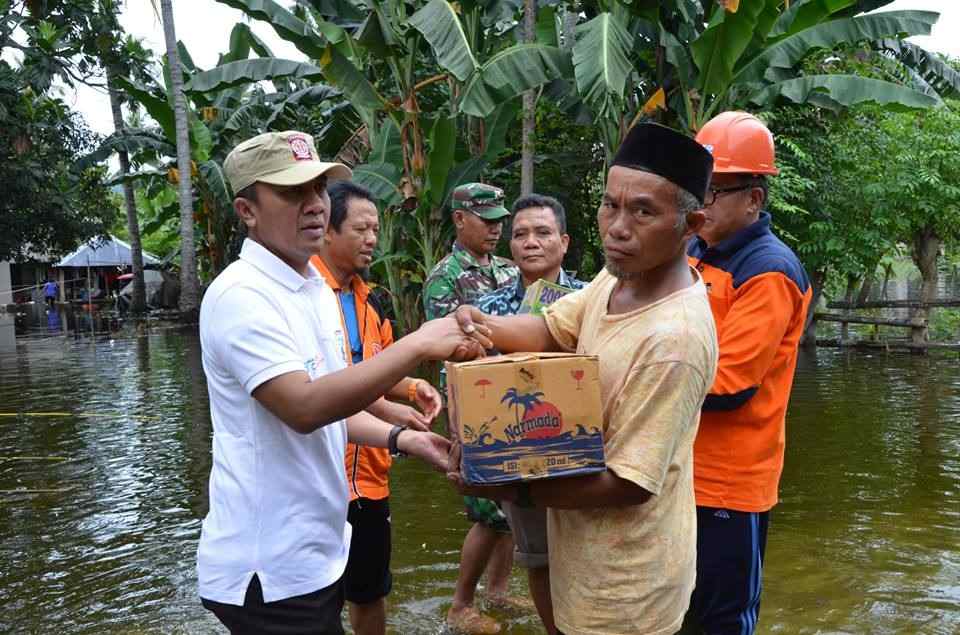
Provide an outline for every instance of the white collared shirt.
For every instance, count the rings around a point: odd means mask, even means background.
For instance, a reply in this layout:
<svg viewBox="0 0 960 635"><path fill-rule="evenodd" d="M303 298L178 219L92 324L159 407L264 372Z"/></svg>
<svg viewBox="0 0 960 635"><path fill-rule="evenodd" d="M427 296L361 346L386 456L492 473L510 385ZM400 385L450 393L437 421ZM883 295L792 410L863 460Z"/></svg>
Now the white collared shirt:
<svg viewBox="0 0 960 635"><path fill-rule="evenodd" d="M259 385L282 374L306 370L313 380L346 367L344 337L335 296L311 264L306 279L254 240L245 239L239 260L228 266L210 285L201 304L200 326L203 366L207 378L213 432L213 462L209 484L210 510L203 523L198 552L199 596L222 603L242 605L247 586L255 573L259 577L266 603L319 590L337 581L345 570L350 540L350 527L346 520L349 495L343 466L347 440L345 420L330 424L303 436L278 419L250 395Z"/></svg>

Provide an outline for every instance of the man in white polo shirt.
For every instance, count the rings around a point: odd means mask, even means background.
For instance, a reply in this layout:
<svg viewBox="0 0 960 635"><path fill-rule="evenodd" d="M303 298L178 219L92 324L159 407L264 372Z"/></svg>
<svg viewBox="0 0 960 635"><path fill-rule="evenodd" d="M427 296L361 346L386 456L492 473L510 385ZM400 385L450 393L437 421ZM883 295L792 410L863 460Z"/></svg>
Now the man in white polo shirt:
<svg viewBox="0 0 960 635"><path fill-rule="evenodd" d="M423 361L474 356L478 350L462 333L453 317L432 321L369 360L349 367L344 360L345 338L335 296L308 259L321 248L329 214L326 180L349 178L351 171L341 164L320 162L311 136L294 131L262 134L235 147L223 165L236 195L233 206L249 232L238 259L212 282L201 305L200 332L214 434L209 513L204 521L198 551L199 592L204 604L234 633L297 633L342 634L343 576L351 534L346 519L349 496L343 464L347 441L415 455L443 470L450 445L439 435L392 426L362 411Z"/></svg>

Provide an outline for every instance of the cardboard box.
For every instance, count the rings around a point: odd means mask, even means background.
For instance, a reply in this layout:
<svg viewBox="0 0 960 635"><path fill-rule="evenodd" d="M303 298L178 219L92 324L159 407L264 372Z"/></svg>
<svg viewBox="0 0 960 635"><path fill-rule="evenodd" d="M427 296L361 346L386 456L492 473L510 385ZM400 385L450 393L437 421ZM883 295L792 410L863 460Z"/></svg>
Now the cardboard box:
<svg viewBox="0 0 960 635"><path fill-rule="evenodd" d="M527 314L542 315L544 308L560 298L575 291L574 289L553 283L547 281L541 278L528 286L525 292L524 297L518 310L518 314Z"/></svg>
<svg viewBox="0 0 960 635"><path fill-rule="evenodd" d="M490 357L462 363L447 363L448 401L451 434L463 444L461 469L466 483L481 485L502 484L523 480L579 475L605 470L597 357L562 353L523 354Z"/></svg>

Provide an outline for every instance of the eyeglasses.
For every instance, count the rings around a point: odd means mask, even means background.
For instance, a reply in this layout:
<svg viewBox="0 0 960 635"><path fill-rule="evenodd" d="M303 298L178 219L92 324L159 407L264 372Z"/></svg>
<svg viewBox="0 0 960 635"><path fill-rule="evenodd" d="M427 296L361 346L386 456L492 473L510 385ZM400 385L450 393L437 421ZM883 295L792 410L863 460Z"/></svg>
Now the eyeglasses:
<svg viewBox="0 0 960 635"><path fill-rule="evenodd" d="M723 194L752 189L756 185L752 184L748 184L723 188L709 188L706 194L704 203L706 207L714 204L719 196Z"/></svg>

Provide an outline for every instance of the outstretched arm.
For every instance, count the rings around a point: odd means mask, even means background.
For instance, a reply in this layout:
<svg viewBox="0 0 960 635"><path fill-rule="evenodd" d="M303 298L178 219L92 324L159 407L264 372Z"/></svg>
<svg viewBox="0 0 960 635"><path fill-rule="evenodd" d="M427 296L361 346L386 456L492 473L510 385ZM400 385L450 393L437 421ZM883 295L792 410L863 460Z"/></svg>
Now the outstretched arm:
<svg viewBox="0 0 960 635"><path fill-rule="evenodd" d="M475 307L466 305L458 308L455 314L457 320L463 332L476 338L486 349L495 348L503 353L520 352L539 352L560 351L561 347L552 336L543 317L531 315L505 316L497 316L485 314Z"/></svg>
<svg viewBox="0 0 960 635"><path fill-rule="evenodd" d="M447 439L432 432L404 429L396 438L398 449L407 454L420 458L441 472L447 467L450 443ZM373 416L364 410L347 418L348 437L351 442L372 447L387 448L390 434L394 426Z"/></svg>
<svg viewBox="0 0 960 635"><path fill-rule="evenodd" d="M358 412L377 400L421 362L436 359L468 359L475 356L474 343L462 334L455 321L448 318L427 322L418 330L372 358L361 363L324 376L316 381L310 381L309 375L303 371L290 372L266 381L253 390L252 394L260 403L297 432L307 434L323 426Z"/></svg>

